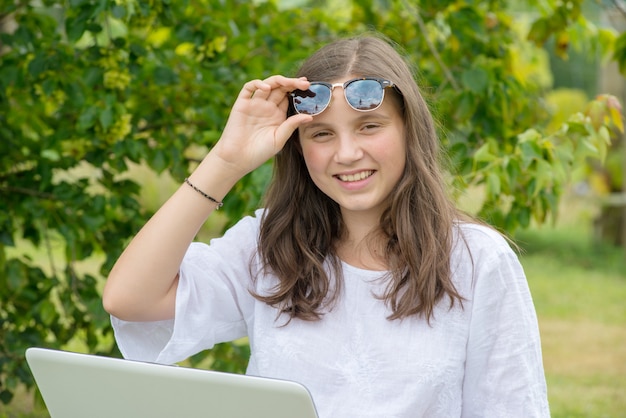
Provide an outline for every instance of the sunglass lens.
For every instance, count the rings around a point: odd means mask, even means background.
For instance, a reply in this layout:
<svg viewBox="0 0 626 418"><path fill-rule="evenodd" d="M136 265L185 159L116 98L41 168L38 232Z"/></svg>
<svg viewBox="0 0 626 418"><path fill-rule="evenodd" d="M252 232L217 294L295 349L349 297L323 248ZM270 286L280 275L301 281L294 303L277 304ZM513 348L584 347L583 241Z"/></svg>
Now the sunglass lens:
<svg viewBox="0 0 626 418"><path fill-rule="evenodd" d="M303 114L316 115L323 111L329 104L331 95L331 91L329 87L323 84L317 84L313 83L308 90L297 90L292 93L294 107L298 113Z"/></svg>
<svg viewBox="0 0 626 418"><path fill-rule="evenodd" d="M383 88L377 80L364 79L366 80L356 80L345 87L345 97L349 104L355 109L364 111L376 109L382 103L383 97Z"/></svg>

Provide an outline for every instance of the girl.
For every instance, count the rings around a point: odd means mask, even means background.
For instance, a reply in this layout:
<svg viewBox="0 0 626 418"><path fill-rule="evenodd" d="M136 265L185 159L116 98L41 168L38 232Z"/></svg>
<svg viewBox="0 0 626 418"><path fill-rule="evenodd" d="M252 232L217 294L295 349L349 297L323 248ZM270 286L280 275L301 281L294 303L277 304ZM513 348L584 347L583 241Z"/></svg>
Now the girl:
<svg viewBox="0 0 626 418"><path fill-rule="evenodd" d="M310 390L321 418L370 417L549 417L537 321L525 275L514 252L497 232L464 216L447 197L439 161L439 143L432 118L406 62L387 42L374 36L340 40L322 48L304 63L296 79L279 76L247 82L238 96L220 140L191 175L135 237L113 268L104 290L104 306L111 315L119 347L126 358L165 363L178 362L217 343L249 336L251 354L247 374L299 381ZM266 197L265 208L244 219L209 245L192 242L197 232L228 191L240 178L275 156L274 176Z"/></svg>

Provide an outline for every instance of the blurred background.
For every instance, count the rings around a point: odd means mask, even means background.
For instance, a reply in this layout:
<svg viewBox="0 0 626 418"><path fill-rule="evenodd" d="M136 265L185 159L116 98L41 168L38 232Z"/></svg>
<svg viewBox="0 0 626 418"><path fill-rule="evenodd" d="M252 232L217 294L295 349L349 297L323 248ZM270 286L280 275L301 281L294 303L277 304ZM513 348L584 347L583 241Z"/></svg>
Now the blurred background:
<svg viewBox="0 0 626 418"><path fill-rule="evenodd" d="M153 0L0 0L0 418L48 417L24 359L25 348L39 346L119 357L100 295L107 273L131 237L176 188L218 139L236 95L246 80L277 74L293 75L301 60L329 40L366 33L379 33L397 45L416 69L416 77L437 120L449 175L450 191L461 207L510 235L518 243L539 317L551 408L554 417L626 417L626 160L622 107L626 97L626 2L618 0L525 1L400 0L268 1L200 0L157 1ZM224 208L206 224L197 238L206 242L243 216L263 205L263 193L273 171L269 162L240 181L226 198ZM249 352L246 340L220 345L188 360L183 365L243 373Z"/></svg>

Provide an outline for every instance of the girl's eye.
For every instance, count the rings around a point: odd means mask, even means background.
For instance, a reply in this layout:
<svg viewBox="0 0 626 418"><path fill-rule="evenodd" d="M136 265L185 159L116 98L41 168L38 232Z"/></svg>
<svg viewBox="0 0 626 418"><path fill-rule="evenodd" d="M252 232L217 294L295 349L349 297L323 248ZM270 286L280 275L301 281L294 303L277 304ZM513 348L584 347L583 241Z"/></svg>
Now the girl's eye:
<svg viewBox="0 0 626 418"><path fill-rule="evenodd" d="M312 139L316 141L324 141L330 138L331 137L331 133L328 131L320 131L312 133L311 138Z"/></svg>
<svg viewBox="0 0 626 418"><path fill-rule="evenodd" d="M375 123L367 123L363 125L361 129L365 131L372 130L376 129L380 127L380 125Z"/></svg>

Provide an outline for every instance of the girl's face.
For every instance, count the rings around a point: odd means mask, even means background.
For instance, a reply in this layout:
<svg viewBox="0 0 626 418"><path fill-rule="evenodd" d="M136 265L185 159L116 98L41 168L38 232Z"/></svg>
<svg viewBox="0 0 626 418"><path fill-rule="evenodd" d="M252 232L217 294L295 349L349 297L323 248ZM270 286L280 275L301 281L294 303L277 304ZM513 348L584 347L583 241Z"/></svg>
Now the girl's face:
<svg viewBox="0 0 626 418"><path fill-rule="evenodd" d="M403 120L394 98L387 94L379 109L363 112L352 109L346 101L341 86L333 90L332 100L328 108L320 114L314 116L313 121L299 128L299 136L304 159L311 177L316 186L340 206L344 220L347 216L362 215L373 216L378 219L387 203L388 196L403 175L405 165L406 149ZM334 80L333 83L347 81L350 77L340 80Z"/></svg>

